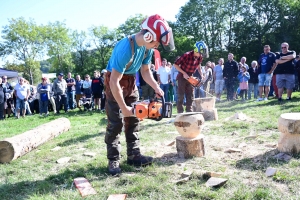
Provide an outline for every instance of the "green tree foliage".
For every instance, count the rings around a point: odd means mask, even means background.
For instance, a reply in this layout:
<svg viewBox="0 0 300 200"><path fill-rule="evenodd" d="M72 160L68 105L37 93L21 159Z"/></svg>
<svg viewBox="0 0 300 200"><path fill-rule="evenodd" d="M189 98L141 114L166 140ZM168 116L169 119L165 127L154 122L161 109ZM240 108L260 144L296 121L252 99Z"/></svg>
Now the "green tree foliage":
<svg viewBox="0 0 300 200"><path fill-rule="evenodd" d="M145 15L139 14L135 14L137 15L131 16L122 24L117 28L117 34L118 40L119 40L125 37L136 33L140 31L141 29L141 24L143 21L147 16Z"/></svg>
<svg viewBox="0 0 300 200"><path fill-rule="evenodd" d="M115 30L111 30L107 27L103 26L95 26L91 27L89 32L91 39L91 46L95 48L95 51L93 51L93 55L97 62L97 66L101 69L103 69L106 67L112 51L117 41L116 38L116 32Z"/></svg>
<svg viewBox="0 0 300 200"><path fill-rule="evenodd" d="M24 64L24 75L26 75L31 84L35 81L39 73L37 72L39 64L35 61L40 58L44 55L45 51L45 40L43 34L45 31L45 27L36 25L36 23L32 20L27 21L23 18L19 18L17 19L13 19L9 20L9 24L5 26L2 32L2 37L3 41L0 48L0 55L5 56L9 56L9 55L13 56L16 60Z"/></svg>
<svg viewBox="0 0 300 200"><path fill-rule="evenodd" d="M71 52L72 52L72 45L73 43L72 38L70 34L70 30L66 27L65 23L57 21L58 22L50 23L47 26L47 32L45 36L46 39L47 37L47 47L49 59L52 65L51 71L54 72L62 72L66 73L73 70L74 68L74 64L73 64Z"/></svg>

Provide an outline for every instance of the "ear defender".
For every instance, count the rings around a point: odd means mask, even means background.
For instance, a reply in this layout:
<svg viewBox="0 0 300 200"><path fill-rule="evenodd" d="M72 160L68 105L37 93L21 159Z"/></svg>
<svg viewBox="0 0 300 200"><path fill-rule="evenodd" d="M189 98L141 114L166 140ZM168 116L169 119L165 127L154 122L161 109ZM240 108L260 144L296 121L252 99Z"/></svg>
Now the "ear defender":
<svg viewBox="0 0 300 200"><path fill-rule="evenodd" d="M153 41L153 36L148 30L145 34L144 32L143 38L145 42L150 43Z"/></svg>

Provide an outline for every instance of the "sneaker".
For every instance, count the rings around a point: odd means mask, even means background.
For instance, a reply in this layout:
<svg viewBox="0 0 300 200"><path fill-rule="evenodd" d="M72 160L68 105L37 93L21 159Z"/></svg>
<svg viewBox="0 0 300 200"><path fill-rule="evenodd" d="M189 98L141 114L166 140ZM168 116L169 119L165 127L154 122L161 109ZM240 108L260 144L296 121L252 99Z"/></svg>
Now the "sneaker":
<svg viewBox="0 0 300 200"><path fill-rule="evenodd" d="M278 102L281 103L282 102L282 98L278 98Z"/></svg>
<svg viewBox="0 0 300 200"><path fill-rule="evenodd" d="M153 161L153 157L148 156L144 156L140 154L138 155L132 156L132 158L127 158L127 164L132 165L137 167L151 165Z"/></svg>
<svg viewBox="0 0 300 200"><path fill-rule="evenodd" d="M261 98L258 98L257 101L263 101L265 99Z"/></svg>
<svg viewBox="0 0 300 200"><path fill-rule="evenodd" d="M291 97L287 97L286 100L291 101Z"/></svg>
<svg viewBox="0 0 300 200"><path fill-rule="evenodd" d="M114 176L122 172L121 171L121 170L119 166L119 161L116 161L110 160L108 164L108 168L109 172L112 176Z"/></svg>
<svg viewBox="0 0 300 200"><path fill-rule="evenodd" d="M262 100L267 101L268 101L268 98L266 97Z"/></svg>
<svg viewBox="0 0 300 200"><path fill-rule="evenodd" d="M38 116L43 117L43 115L41 114Z"/></svg>

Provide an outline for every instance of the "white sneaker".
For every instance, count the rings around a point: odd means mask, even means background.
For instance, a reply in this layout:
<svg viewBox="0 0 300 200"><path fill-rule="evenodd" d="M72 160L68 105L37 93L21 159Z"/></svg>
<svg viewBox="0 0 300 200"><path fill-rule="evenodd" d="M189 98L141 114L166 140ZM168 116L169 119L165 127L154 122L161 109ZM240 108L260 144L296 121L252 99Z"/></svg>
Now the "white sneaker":
<svg viewBox="0 0 300 200"><path fill-rule="evenodd" d="M268 101L268 98L266 97L265 96L264 101Z"/></svg>
<svg viewBox="0 0 300 200"><path fill-rule="evenodd" d="M265 99L261 98L258 98L257 101L263 101Z"/></svg>

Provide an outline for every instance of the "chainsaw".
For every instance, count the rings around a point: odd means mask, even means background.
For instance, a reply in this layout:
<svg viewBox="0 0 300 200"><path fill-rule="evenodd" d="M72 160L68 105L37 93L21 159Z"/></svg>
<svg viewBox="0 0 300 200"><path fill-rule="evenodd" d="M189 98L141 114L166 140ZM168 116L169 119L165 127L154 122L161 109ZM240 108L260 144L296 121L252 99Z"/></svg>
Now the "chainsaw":
<svg viewBox="0 0 300 200"><path fill-rule="evenodd" d="M132 103L133 111L133 115L131 115L138 118L141 120L145 119L146 118L153 119L159 121L163 118L170 118L172 115L172 103L166 102L165 103L164 97L159 98L161 99L155 98L150 100L146 100L134 103L133 105ZM122 116L121 109L120 111L120 115Z"/></svg>
<svg viewBox="0 0 300 200"><path fill-rule="evenodd" d="M190 76L189 79L186 80L194 87L199 87L203 84L200 79L196 77Z"/></svg>

